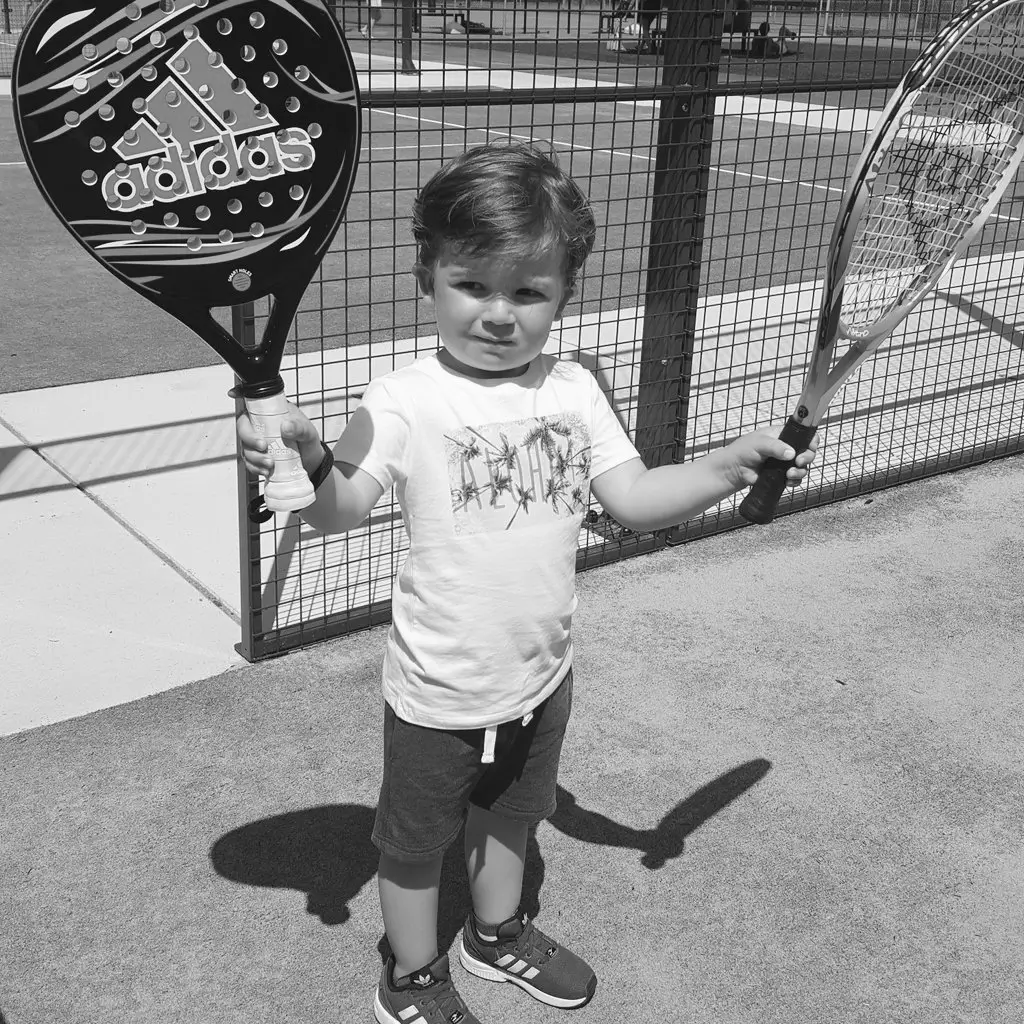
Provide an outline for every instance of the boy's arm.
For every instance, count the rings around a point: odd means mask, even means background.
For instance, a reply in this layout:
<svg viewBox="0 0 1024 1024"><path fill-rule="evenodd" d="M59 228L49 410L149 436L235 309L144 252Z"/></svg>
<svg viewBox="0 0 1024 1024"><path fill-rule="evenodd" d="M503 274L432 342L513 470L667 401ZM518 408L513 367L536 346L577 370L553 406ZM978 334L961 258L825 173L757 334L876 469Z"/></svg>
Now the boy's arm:
<svg viewBox="0 0 1024 1024"><path fill-rule="evenodd" d="M595 477L591 485L592 491L605 510L624 526L637 532L647 532L669 528L700 514L735 492L753 484L765 459L772 457L785 461L793 458L793 449L778 440L778 427L746 434L731 444L692 462L647 469L640 459L633 459ZM795 486L802 480L814 457L813 447L796 458L796 465L787 472L788 485Z"/></svg>
<svg viewBox="0 0 1024 1024"><path fill-rule="evenodd" d="M348 463L336 461L332 470L316 492L316 501L299 512L301 519L319 532L327 534L345 532L355 528L365 520L381 497L384 489L375 478L363 470Z"/></svg>

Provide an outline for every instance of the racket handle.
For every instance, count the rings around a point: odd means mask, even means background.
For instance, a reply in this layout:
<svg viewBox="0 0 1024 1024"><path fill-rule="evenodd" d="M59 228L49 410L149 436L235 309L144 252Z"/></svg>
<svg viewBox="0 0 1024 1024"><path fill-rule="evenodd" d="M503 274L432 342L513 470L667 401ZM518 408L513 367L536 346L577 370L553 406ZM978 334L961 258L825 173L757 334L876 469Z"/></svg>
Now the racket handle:
<svg viewBox="0 0 1024 1024"><path fill-rule="evenodd" d="M267 451L274 460L274 466L264 486L264 498L268 509L275 512L297 511L311 505L315 499L315 492L297 449L281 437L280 425L288 411L287 400L283 390L269 396L257 398L244 398L247 412L256 430L264 436L268 446Z"/></svg>
<svg viewBox="0 0 1024 1024"><path fill-rule="evenodd" d="M769 458L765 462L756 481L739 507L740 514L751 523L764 525L771 522L774 518L777 506L786 486L786 473L794 464L794 460L786 461ZM780 440L792 447L797 455L807 450L817 430L815 426L806 425L790 417L779 436Z"/></svg>

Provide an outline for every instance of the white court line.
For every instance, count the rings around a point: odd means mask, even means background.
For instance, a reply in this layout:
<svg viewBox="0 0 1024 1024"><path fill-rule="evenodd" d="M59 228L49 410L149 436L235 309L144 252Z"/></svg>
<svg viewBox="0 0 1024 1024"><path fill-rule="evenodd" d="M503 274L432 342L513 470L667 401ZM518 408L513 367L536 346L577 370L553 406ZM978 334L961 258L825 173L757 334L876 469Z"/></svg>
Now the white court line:
<svg viewBox="0 0 1024 1024"><path fill-rule="evenodd" d="M845 188L818 184L813 181L809 182L798 179L789 179L755 174L737 170L733 168L711 166L711 170L719 173L748 178L752 180L776 184L788 184L814 188L837 193L841 195L845 193Z"/></svg>
<svg viewBox="0 0 1024 1024"><path fill-rule="evenodd" d="M880 115L881 109L844 108L757 96L731 96L722 98L716 103L715 115L747 117L784 123L805 128L829 129L836 132L853 133L869 131Z"/></svg>
<svg viewBox="0 0 1024 1024"><path fill-rule="evenodd" d="M552 139L545 139L535 135L525 135L494 128L469 126L463 124L411 114L406 114L393 110L370 107L371 112L389 116L397 120L410 120L417 124L445 128L452 128L466 132L476 132L503 139L512 139L525 142L545 141L555 145L572 149L623 157L627 159L642 159L650 161L654 158L629 152L599 148Z"/></svg>
<svg viewBox="0 0 1024 1024"><path fill-rule="evenodd" d="M368 56L357 52L352 55L357 66L357 76L360 87L367 95L371 92L371 80L378 85L382 83L396 91L416 91L423 87L428 89L491 88L497 93L527 91L538 88L562 88L568 91L585 85L612 91L619 85L616 81L583 80L564 74L557 74L557 70L497 68L449 64L422 60L417 63L418 74L414 75L402 73L400 60L388 61L380 55L374 54L371 61ZM384 69L373 68L373 64L386 64Z"/></svg>
<svg viewBox="0 0 1024 1024"><path fill-rule="evenodd" d="M729 96L716 98L715 117L745 117L759 120L780 122L807 128L829 129L838 132L868 132L881 113L881 108L860 109L835 107L759 96ZM622 100L614 100L615 103L640 107L657 107L661 102L657 100Z"/></svg>
<svg viewBox="0 0 1024 1024"><path fill-rule="evenodd" d="M847 133L868 131L882 111L839 108L756 96L729 96L716 99L715 117L744 117L805 127L829 128L833 131ZM462 124L372 107L373 112L426 125L478 132L498 138L514 138L524 141L547 141L556 146L577 150L584 150L649 163L655 160L654 156L615 149L589 147L559 140L511 134L497 129L468 127ZM846 189L798 180L746 174L750 179L781 184L809 185L813 188L843 193ZM654 106L659 101L614 101L635 106ZM711 167L718 172L742 176L746 173L722 167ZM579 85L596 84L588 80L577 80Z"/></svg>
<svg viewBox="0 0 1024 1024"><path fill-rule="evenodd" d="M813 181L805 181L797 179L790 179L759 175L748 172L740 171L733 168L711 166L711 170L717 173L749 178L751 180L783 185L796 185L845 195L846 187L840 187L820 184ZM989 216L989 221L1001 221L1009 223L1021 223L1021 218L998 213L994 213Z"/></svg>

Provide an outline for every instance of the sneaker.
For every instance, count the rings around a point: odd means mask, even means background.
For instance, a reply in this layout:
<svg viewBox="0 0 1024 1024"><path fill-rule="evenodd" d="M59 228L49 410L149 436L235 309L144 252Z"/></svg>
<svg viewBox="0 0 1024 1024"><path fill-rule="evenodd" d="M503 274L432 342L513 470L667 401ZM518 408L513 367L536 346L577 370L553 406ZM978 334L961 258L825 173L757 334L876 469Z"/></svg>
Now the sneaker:
<svg viewBox="0 0 1024 1024"><path fill-rule="evenodd" d="M384 967L374 1002L375 1017L378 1024L480 1024L479 1020L470 1012L451 982L448 955L441 955L435 961L396 984L393 980L394 956L390 957Z"/></svg>
<svg viewBox="0 0 1024 1024"><path fill-rule="evenodd" d="M463 929L459 952L462 966L473 975L492 981L514 983L547 1005L565 1008L575 1008L589 1003L598 984L594 972L583 960L548 937L521 913L498 926L497 941L490 942L480 937L476 931L471 913Z"/></svg>

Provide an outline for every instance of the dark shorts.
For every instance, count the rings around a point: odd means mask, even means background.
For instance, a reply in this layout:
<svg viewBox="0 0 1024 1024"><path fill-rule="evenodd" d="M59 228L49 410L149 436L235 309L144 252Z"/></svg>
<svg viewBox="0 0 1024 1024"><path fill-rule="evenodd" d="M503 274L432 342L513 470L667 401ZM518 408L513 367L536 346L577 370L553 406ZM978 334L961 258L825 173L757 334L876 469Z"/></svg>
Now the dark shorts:
<svg viewBox="0 0 1024 1024"><path fill-rule="evenodd" d="M536 709L526 726L520 718L497 727L493 764L481 763L486 729L444 730L413 725L398 718L390 706L385 704L383 778L372 839L381 852L402 860L430 860L443 852L457 837L470 803L508 818L535 825L552 815L556 807L556 786L559 758L572 704L572 670L556 691Z"/></svg>

